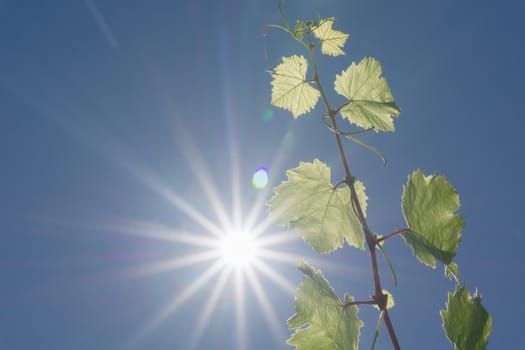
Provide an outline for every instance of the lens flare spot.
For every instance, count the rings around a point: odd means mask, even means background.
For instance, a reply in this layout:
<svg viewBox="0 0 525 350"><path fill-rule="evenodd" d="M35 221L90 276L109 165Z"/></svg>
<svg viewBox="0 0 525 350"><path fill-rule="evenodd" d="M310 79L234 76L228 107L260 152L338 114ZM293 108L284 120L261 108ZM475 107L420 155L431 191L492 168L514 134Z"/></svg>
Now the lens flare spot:
<svg viewBox="0 0 525 350"><path fill-rule="evenodd" d="M268 183L268 169L265 167L261 167L257 169L252 178L252 183L256 189L262 189L266 187Z"/></svg>
<svg viewBox="0 0 525 350"><path fill-rule="evenodd" d="M262 114L262 120L266 122L268 122L272 120L273 118L273 111L270 109L266 109Z"/></svg>

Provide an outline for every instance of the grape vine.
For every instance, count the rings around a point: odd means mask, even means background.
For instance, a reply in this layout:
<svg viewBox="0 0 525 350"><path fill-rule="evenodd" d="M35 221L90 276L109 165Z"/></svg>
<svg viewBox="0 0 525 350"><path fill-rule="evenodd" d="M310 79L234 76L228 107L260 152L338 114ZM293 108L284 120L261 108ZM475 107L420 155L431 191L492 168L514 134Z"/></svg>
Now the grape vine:
<svg viewBox="0 0 525 350"><path fill-rule="evenodd" d="M297 167L286 171L287 179L274 189L274 195L268 203L269 213L277 223L292 228L318 253L327 254L346 245L368 252L372 269L373 292L368 300L357 300L347 293L341 301L319 270L304 261L297 267L304 275L295 295L296 312L287 322L293 334L286 342L300 350L336 349L354 350L359 348L360 329L365 325L357 316L359 305L373 305L380 313L370 348L374 349L381 326L384 322L394 350L401 347L388 311L395 303L392 294L382 288L377 259L377 251L383 254L396 281L396 276L382 243L400 235L420 262L435 269L438 261L445 265L445 275L457 281L455 291L449 293L446 309L440 311L446 336L456 350L470 350L485 349L492 326L492 318L481 304L481 297L476 293L472 296L459 277L458 266L454 260L460 240L464 222L458 211L460 207L459 196L453 186L443 176L425 175L420 168L410 174L402 195L402 212L408 227L396 230L383 236L375 233L369 227L366 212L368 198L364 184L353 175L343 144L345 138L369 149L384 159L380 151L358 139L357 135L364 132L395 132L394 120L400 113L378 60L370 57L351 63L349 67L335 77L334 91L345 98L345 102L335 108L328 99L320 79L317 63L318 49L323 55L340 56L345 55L344 46L350 36L334 28L335 18L321 18L311 21L299 21L292 27L284 14L283 7L284 0L280 0L279 7L282 23L267 26L285 31L294 40L306 49L307 57L296 55L285 57L272 71L272 105L289 111L295 119L314 109L321 99L324 109L322 122L334 136L345 178L332 185L329 166L317 159L312 162L301 162ZM338 122L348 122L356 128L351 132L343 132L338 126ZM307 78L309 66L312 72Z"/></svg>

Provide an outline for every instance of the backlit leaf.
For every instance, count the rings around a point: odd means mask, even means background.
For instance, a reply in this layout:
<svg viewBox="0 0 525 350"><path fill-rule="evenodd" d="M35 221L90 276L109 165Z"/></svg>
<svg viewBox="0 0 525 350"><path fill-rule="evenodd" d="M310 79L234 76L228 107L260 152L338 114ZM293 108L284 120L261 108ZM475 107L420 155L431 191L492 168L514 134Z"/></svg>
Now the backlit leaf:
<svg viewBox="0 0 525 350"><path fill-rule="evenodd" d="M272 75L272 96L271 103L275 106L285 109L291 112L295 118L313 109L315 106L320 96L319 91L310 85L306 80L306 74L308 66L307 60L302 56L293 55L295 56L283 57L282 62L274 68Z"/></svg>
<svg viewBox="0 0 525 350"><path fill-rule="evenodd" d="M288 321L289 328L296 330L287 342L290 345L295 346L297 350L357 350L360 333L363 322L357 317L358 309L355 305L343 305L354 300L351 296L345 295L344 302L340 301L327 281L320 272L305 262L301 262L298 267L304 274L301 284L296 291L295 298L296 313Z"/></svg>
<svg viewBox="0 0 525 350"><path fill-rule="evenodd" d="M453 262L448 265L445 265L445 277L446 277L452 280L453 279L455 280L456 284L460 285L461 283L462 285L461 280L459 276L459 270L458 266L456 262Z"/></svg>
<svg viewBox="0 0 525 350"><path fill-rule="evenodd" d="M342 49L349 35L337 30L331 29L334 22L333 17L328 19L321 19L318 25L313 30L314 36L321 40L321 52L324 54L334 56L344 55L345 53Z"/></svg>
<svg viewBox="0 0 525 350"><path fill-rule="evenodd" d="M380 62L373 58L365 58L358 64L352 63L348 69L336 76L335 85L336 92L349 99L349 103L341 109L341 115L352 123L365 129L372 128L377 131L394 131L393 117L400 115L400 109L395 105L393 96L385 78L381 76L382 72Z"/></svg>
<svg viewBox="0 0 525 350"><path fill-rule="evenodd" d="M292 228L311 246L319 253L327 253L343 246L345 239L349 245L364 250L364 238L359 221L352 207L349 187L334 188L330 181L330 168L322 162L316 159L313 163L301 162L298 167L287 171L288 180L284 181L274 189L275 194L269 202L270 212L277 224L288 225ZM357 180L355 184L356 192L364 213L366 213L366 197L364 185Z"/></svg>
<svg viewBox="0 0 525 350"><path fill-rule="evenodd" d="M461 237L461 230L465 224L460 214L454 214L460 208L459 195L450 183L442 176L425 176L420 168L409 176L408 182L404 187L402 198L402 206L405 219L411 232L402 234L407 244L412 246L414 253L421 262L435 268L437 259L447 265L451 263L456 253Z"/></svg>
<svg viewBox="0 0 525 350"><path fill-rule="evenodd" d="M439 310L443 321L443 327L448 338L454 345L454 350L482 350L486 349L488 338L492 330L492 318L481 304L481 297L475 294L471 298L467 287L456 287L455 293L448 293L448 301L446 305L447 310Z"/></svg>
<svg viewBox="0 0 525 350"><path fill-rule="evenodd" d="M305 23L302 21L297 21L297 22L293 31L294 37L298 40L302 40L303 35L306 27Z"/></svg>

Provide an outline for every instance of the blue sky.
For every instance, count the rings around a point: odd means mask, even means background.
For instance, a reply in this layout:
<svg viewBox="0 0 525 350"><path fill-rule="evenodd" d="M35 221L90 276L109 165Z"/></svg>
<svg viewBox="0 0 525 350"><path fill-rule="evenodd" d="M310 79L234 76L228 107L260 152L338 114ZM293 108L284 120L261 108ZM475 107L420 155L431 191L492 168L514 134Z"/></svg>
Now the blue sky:
<svg viewBox="0 0 525 350"><path fill-rule="evenodd" d="M284 170L318 157L333 167L333 180L342 176L333 137L320 123L320 108L300 120L270 105L270 70L286 55L302 52L284 33L269 29L263 37L263 25L279 22L276 1L259 0L193 1L57 1L0 0L0 238L0 349L288 349L286 319L294 313L292 292L302 276L294 267L300 256L321 267L340 297L346 292L365 300L372 290L368 256L348 247L328 256L317 256L305 243L277 227L261 227L266 217L264 203L271 195L271 188L284 179ZM396 121L396 133L366 135L363 139L384 151L389 163L384 169L375 155L350 143L346 144L354 174L367 185L369 223L373 231L384 234L405 226L400 209L400 195L408 174L417 168L446 175L459 191L466 225L457 258L463 279L472 291L477 287L495 321L488 348L525 349L519 317L525 310L523 295L525 226L522 221L525 190L522 179L524 72L525 2L521 0L424 2L415 0L387 1L288 0L285 7L290 20L336 16L336 27L351 34L344 58L324 58L319 67L326 86L352 62L369 55L379 59L402 114ZM434 271L418 263L400 237L386 243L400 282L394 288L386 266L381 261L382 279L397 301L391 316L403 348L451 349L443 335L439 313L453 284L443 278L441 267ZM265 259L268 269L240 282L213 267L216 260L198 259L208 251L179 237L214 237L211 228L223 228L226 221L245 223L251 218L263 238L284 238L270 247L281 254ZM375 312L363 307L359 313L366 323L360 343L365 349L371 343ZM253 173L262 165L269 168L270 184L266 190L256 190L251 183ZM380 336L378 348L390 348L386 333Z"/></svg>

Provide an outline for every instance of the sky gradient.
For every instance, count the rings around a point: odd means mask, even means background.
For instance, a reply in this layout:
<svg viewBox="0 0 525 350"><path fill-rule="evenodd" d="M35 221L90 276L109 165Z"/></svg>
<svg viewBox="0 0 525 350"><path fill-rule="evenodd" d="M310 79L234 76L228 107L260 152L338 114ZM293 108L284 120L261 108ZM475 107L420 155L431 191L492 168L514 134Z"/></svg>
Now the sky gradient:
<svg viewBox="0 0 525 350"><path fill-rule="evenodd" d="M295 267L301 256L322 269L340 297L346 292L365 300L373 290L368 256L348 246L330 255L318 256L300 239L278 227L267 226L265 203L288 169L317 157L332 166L332 182L342 177L335 141L320 119L321 108L295 121L289 113L270 106L271 85L269 72L286 55L307 54L284 33L263 26L280 22L276 1L259 0L133 1L60 1L0 0L0 256L0 349L292 349L283 342L289 335L285 320L294 313L293 292L302 275ZM525 242L523 162L523 101L525 97L524 1L384 1L288 0L284 6L290 21L336 17L335 28L350 34L345 57L320 59L321 80L330 91L335 75L364 56L378 58L401 112L394 133L369 133L362 138L384 152L388 162L385 168L374 154L352 143L345 143L353 173L367 185L369 224L374 232L385 234L405 226L400 207L402 187L412 170L444 174L458 190L466 223L457 257L462 278L472 292L477 288L494 320L488 349L525 349L520 322L525 309L522 295L525 260L521 250ZM402 349L448 349L439 314L454 283L444 279L441 265L435 271L420 264L400 237L387 242L386 247L399 275L398 287L394 287L384 261L380 260L382 279L397 301L391 315ZM269 244L264 266L251 275L226 274L209 255L208 243L219 230L250 223ZM362 331L361 347L370 347L376 312L362 306L359 314L367 325ZM264 190L253 187L252 176L262 166L269 170L269 184ZM377 349L390 349L388 336L383 329Z"/></svg>

